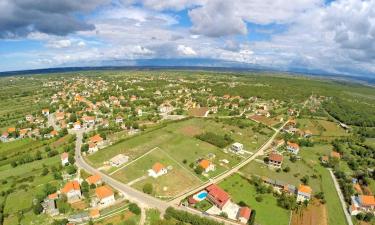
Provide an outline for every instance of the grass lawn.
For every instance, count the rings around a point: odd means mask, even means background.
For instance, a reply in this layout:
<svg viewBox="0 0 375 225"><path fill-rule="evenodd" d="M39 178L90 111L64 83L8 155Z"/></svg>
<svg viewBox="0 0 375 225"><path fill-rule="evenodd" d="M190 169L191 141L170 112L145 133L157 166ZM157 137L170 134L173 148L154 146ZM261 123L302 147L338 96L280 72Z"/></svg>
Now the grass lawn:
<svg viewBox="0 0 375 225"><path fill-rule="evenodd" d="M10 214L14 214L18 212L19 211L31 208L32 204L33 195L31 191L25 191L21 190L10 194L11 195L8 195L4 209L4 213Z"/></svg>
<svg viewBox="0 0 375 225"><path fill-rule="evenodd" d="M140 219L140 216L134 214L127 210L126 211L116 214L112 216L101 219L94 222L95 225L99 225L116 224L122 225L133 224L138 224Z"/></svg>
<svg viewBox="0 0 375 225"><path fill-rule="evenodd" d="M156 209L149 209L147 210L146 211L146 220L145 224L148 225L152 225L156 223L156 222L160 220L160 212Z"/></svg>
<svg viewBox="0 0 375 225"><path fill-rule="evenodd" d="M219 186L229 193L233 201L237 203L241 201L245 202L251 209L256 210L256 223L264 225L273 225L288 224L290 212L278 206L277 205L277 199L271 194L266 194L260 195L263 197L263 201L259 202L255 200L256 195L255 187L248 182L249 181L236 174L235 174L230 177L219 183Z"/></svg>
<svg viewBox="0 0 375 225"><path fill-rule="evenodd" d="M189 171L180 164L178 164L160 149L157 149L124 168L113 174L113 177L125 183L128 183L138 178L145 177L132 185L141 191L145 183L149 183L153 184L154 188L154 195L160 197L172 197L186 189L190 188L201 183L200 179L194 175L192 171ZM168 173L156 179L148 177L148 172L156 162L160 162L165 166L171 168Z"/></svg>
<svg viewBox="0 0 375 225"><path fill-rule="evenodd" d="M325 120L302 118L304 119L298 119L297 121L299 125L299 128L303 130L310 130L313 134L314 135L320 135L323 137L329 137L346 136L348 135L343 128L340 127L337 123Z"/></svg>
<svg viewBox="0 0 375 225"><path fill-rule="evenodd" d="M192 160L191 156L196 151L200 152L203 151L208 152L212 150L216 150L215 155L219 149L213 146L205 145L202 148L196 145L202 142L193 137L196 135L208 131L217 133L220 129L220 134L226 133L231 135L234 140L243 143L246 150L253 151L263 144L268 138L272 134L272 130L266 129L267 135L263 135L258 133L254 133L249 126L243 129L220 122L216 122L212 119L208 119L194 118L195 119L186 120L179 122L169 124L165 127L143 134L130 138L99 151L87 157L88 162L97 167L103 166L103 162L107 161L118 154L122 153L130 157L130 160L133 160L155 147L160 147L172 153L177 153L176 158L180 163L183 157L178 155L186 155L186 160ZM229 157L228 161L232 161ZM234 164L239 163L234 161Z"/></svg>

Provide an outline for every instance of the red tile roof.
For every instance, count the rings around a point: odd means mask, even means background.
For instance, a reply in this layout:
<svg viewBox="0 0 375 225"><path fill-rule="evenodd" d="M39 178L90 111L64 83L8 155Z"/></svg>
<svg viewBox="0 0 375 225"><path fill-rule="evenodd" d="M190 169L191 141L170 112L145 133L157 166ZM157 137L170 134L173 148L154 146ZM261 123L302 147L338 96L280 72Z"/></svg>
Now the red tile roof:
<svg viewBox="0 0 375 225"><path fill-rule="evenodd" d="M97 197L100 199L105 199L103 198L109 197L113 195L114 195L114 194L112 190L112 189L107 186L103 186L96 188L95 192Z"/></svg>
<svg viewBox="0 0 375 225"><path fill-rule="evenodd" d="M251 209L247 207L241 207L239 211L239 217L240 217L244 218L248 220L250 217L251 213Z"/></svg>
<svg viewBox="0 0 375 225"><path fill-rule="evenodd" d="M282 162L283 160L283 155L276 153L272 152L269 156L269 160L278 162Z"/></svg>
<svg viewBox="0 0 375 225"><path fill-rule="evenodd" d="M367 206L375 206L375 200L374 196L366 195L360 195L359 197L362 204L362 205Z"/></svg>
<svg viewBox="0 0 375 225"><path fill-rule="evenodd" d="M214 200L218 207L223 207L230 199L230 197L228 193L227 193L219 187L217 185L213 184L206 188L207 191L209 196Z"/></svg>
<svg viewBox="0 0 375 225"><path fill-rule="evenodd" d="M79 185L78 181L70 181L72 182L68 182L61 191L61 192L66 194L67 193L73 190L80 190L80 183Z"/></svg>
<svg viewBox="0 0 375 225"><path fill-rule="evenodd" d="M88 183L88 184L92 185L90 184L95 184L99 182L100 180L101 182L101 176L98 174L94 174L96 175L93 175L87 178L86 180Z"/></svg>
<svg viewBox="0 0 375 225"><path fill-rule="evenodd" d="M152 168L153 171L157 173L159 172L164 168L165 168L163 164L159 163L155 163Z"/></svg>
<svg viewBox="0 0 375 225"><path fill-rule="evenodd" d="M97 143L103 141L103 138L98 134L96 134L96 135L90 138L90 142Z"/></svg>

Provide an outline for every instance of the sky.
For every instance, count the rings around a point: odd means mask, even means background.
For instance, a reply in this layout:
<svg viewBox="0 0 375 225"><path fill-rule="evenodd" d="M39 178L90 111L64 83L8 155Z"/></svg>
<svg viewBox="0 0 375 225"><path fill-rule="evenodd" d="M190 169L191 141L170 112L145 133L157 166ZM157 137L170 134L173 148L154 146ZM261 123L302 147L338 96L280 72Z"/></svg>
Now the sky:
<svg viewBox="0 0 375 225"><path fill-rule="evenodd" d="M285 70L295 70L318 71L346 75L356 75L375 76L375 0L364 1L360 0L296 0L292 1L280 0L0 0L0 71L5 71L73 66L137 65L138 60L153 60L164 59L172 63L178 61L194 62L198 66L200 61L207 67L211 61L216 67L227 62L237 65Z"/></svg>

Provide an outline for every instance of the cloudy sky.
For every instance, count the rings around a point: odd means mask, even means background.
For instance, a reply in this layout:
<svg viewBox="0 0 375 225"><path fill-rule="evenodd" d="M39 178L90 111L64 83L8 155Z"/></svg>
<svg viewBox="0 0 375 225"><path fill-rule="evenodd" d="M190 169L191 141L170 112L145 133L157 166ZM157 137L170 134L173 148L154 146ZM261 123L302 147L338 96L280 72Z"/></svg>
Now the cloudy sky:
<svg viewBox="0 0 375 225"><path fill-rule="evenodd" d="M333 73L375 76L375 0L366 1L356 0L296 0L292 1L282 0L0 0L0 71L70 66L136 65L137 60L151 60L160 59L188 61L212 60L216 62L232 62L241 65L257 66L285 70L300 69Z"/></svg>

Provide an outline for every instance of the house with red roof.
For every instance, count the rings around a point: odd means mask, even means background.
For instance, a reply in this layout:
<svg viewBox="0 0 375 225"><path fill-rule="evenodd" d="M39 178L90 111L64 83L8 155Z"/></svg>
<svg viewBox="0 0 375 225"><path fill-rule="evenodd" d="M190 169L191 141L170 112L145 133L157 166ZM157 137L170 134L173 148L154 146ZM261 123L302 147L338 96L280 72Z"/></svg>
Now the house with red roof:
<svg viewBox="0 0 375 225"><path fill-rule="evenodd" d="M89 185L93 185L92 184L96 185L100 185L102 182L102 178L100 174L94 174L96 175L89 176L86 180Z"/></svg>
<svg viewBox="0 0 375 225"><path fill-rule="evenodd" d="M226 208L225 207L229 205L230 201L230 197L228 193L223 190L218 186L216 184L212 184L206 188L207 193L208 191L207 199L213 204L217 207L222 210Z"/></svg>
<svg viewBox="0 0 375 225"><path fill-rule="evenodd" d="M68 164L69 164L69 159L68 161L69 155L69 153L65 152L63 153L62 153L60 157L61 159L62 166L64 166Z"/></svg>
<svg viewBox="0 0 375 225"><path fill-rule="evenodd" d="M165 174L167 174L167 168L162 164L158 162L153 165L152 169L148 170L148 175L154 178L156 178Z"/></svg>
<svg viewBox="0 0 375 225"><path fill-rule="evenodd" d="M374 214L375 212L375 197L372 195L360 195L356 196L352 196L351 199L351 203L352 203L349 209L351 215L356 215L362 212L363 213L367 213L369 212Z"/></svg>
<svg viewBox="0 0 375 225"><path fill-rule="evenodd" d="M268 156L269 160L268 163L269 165L277 168L281 168L283 160L283 155L276 152L272 152L271 154L270 152L269 158Z"/></svg>
<svg viewBox="0 0 375 225"><path fill-rule="evenodd" d="M80 186L79 182L75 180L76 181L71 181L65 184L65 186L61 189L61 193L65 194L69 203L73 203L79 201L82 197Z"/></svg>
<svg viewBox="0 0 375 225"><path fill-rule="evenodd" d="M115 201L114 193L110 187L106 186L102 186L95 189L96 198L97 197L99 201L99 205L102 207L105 207L110 205L114 203Z"/></svg>
<svg viewBox="0 0 375 225"><path fill-rule="evenodd" d="M238 214L237 218L241 223L246 224L248 221L250 217L251 213L251 209L248 207L241 207L238 212Z"/></svg>
<svg viewBox="0 0 375 225"><path fill-rule="evenodd" d="M215 169L215 165L210 161L206 159L203 159L199 162L199 166L203 169L205 173L207 173L211 171L214 171Z"/></svg>
<svg viewBox="0 0 375 225"><path fill-rule="evenodd" d="M311 187L310 187L306 185L300 184L299 189L298 187L297 198L297 202L302 202L311 200L310 199L312 194L312 190Z"/></svg>
<svg viewBox="0 0 375 225"><path fill-rule="evenodd" d="M300 149L300 146L296 143L288 141L287 144L287 150L291 153L297 155Z"/></svg>

